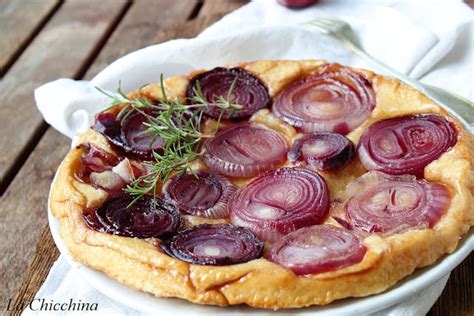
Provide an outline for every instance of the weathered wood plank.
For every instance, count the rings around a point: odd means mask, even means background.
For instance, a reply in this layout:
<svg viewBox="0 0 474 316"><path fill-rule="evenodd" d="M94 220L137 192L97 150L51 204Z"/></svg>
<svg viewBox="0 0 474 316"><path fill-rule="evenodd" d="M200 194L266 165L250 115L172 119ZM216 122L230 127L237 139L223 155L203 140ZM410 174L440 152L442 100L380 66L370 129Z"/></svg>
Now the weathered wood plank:
<svg viewBox="0 0 474 316"><path fill-rule="evenodd" d="M134 50L148 43L150 37L143 37L142 42L136 40L141 38L138 32L141 31L156 39L157 25L152 21L160 18L149 14L146 9L157 9L159 6L148 1L141 1L136 4L135 10L125 16L121 28L116 29L116 40L108 41L104 49L105 55L94 62L93 68L98 69L108 60L116 58L120 53L120 49ZM36 190L36 184L40 179L27 179L31 185L22 186L18 186L18 180L22 175L22 171L30 168L32 164L37 164L39 158L36 154L40 147L51 148L58 145L58 134L52 134L49 130L40 142L38 149L36 149L6 192L3 201L5 208L17 210L23 208L27 208L31 206L31 201L18 201L16 204L10 197L21 191L23 195L32 190ZM44 185L45 190L39 195L43 197L38 208L43 211L41 219L34 221L35 228L29 227L34 230L31 241L23 246L29 248L27 253L21 256L26 259L31 258L32 246L39 235L41 226L46 222L46 215L43 210L46 208L47 194L49 185ZM27 283L34 282L38 283L38 287L31 291L23 285L19 299L23 302L28 300L23 299L25 296L32 297L36 292L39 286L47 275L48 270L46 268L44 273L40 273L41 267L30 268L29 279ZM181 13L176 12L177 16L181 14L181 18L184 22L191 13L192 8L184 8L181 1L174 5L170 1L167 8L159 12L167 15L171 14L173 5L175 10L181 10ZM44 248L39 245L37 249L43 249L37 253L44 253L47 249L48 253L47 256L35 259L33 263L35 265L43 264L48 261L48 268L49 268L56 258L55 253L56 249ZM56 161L57 166L65 153L63 152L51 153L55 156L49 160ZM168 17L161 20L161 28L167 23L172 23L173 17ZM4 258L4 262L6 263L20 255L18 253ZM149 23L141 24L144 20L143 16L151 16ZM67 151L68 146L63 143L57 148L61 148ZM27 224L23 223L21 225L31 226L34 223L26 219ZM10 278L11 271L3 277ZM7 236L8 241L13 237ZM6 227L2 227L2 231L6 230ZM11 230L18 231L18 227ZM148 3L152 6L143 6ZM0 295L0 302L6 302L2 300ZM2 271L8 271L2 267ZM130 30L136 30L131 33ZM109 53L111 57L106 55Z"/></svg>
<svg viewBox="0 0 474 316"><path fill-rule="evenodd" d="M0 305L6 304L9 298L13 298L15 291L19 286L30 261L35 252L35 246L43 228L47 223L47 200L50 183L61 160L69 149L70 140L53 130L49 128L44 137L18 174L0 201L0 230L2 238L0 245L0 279L2 283L0 290ZM55 249L48 249L49 252ZM43 249L41 245L37 246Z"/></svg>
<svg viewBox="0 0 474 316"><path fill-rule="evenodd" d="M17 295L12 300L10 311L12 315L20 315L21 312L26 302L30 302L35 296L39 288L44 282L53 264L59 256L59 251L56 246L50 232L49 225L47 224L43 227L42 232L37 244L36 253L48 254L43 256L36 255L26 271L26 276L17 292ZM33 284L38 285L37 287L32 287Z"/></svg>
<svg viewBox="0 0 474 316"><path fill-rule="evenodd" d="M223 15L227 13L235 10L248 3L248 0L228 0L224 1L216 0L204 0L204 3L197 17L208 16L218 14Z"/></svg>
<svg viewBox="0 0 474 316"><path fill-rule="evenodd" d="M191 38L197 36L202 30L216 21L226 14L248 3L248 0L205 0L201 7L198 0L188 1L182 1L178 4L175 0L163 0L158 3L151 0L140 0L138 3L134 3L113 35L99 55L97 59L87 72L85 78L90 79L108 64L127 53L143 47L160 43L177 38ZM164 13L167 17L158 19L153 16L151 20L147 17L154 7L155 11ZM184 17L189 17L193 14L196 7L199 9L196 19L184 22Z"/></svg>
<svg viewBox="0 0 474 316"><path fill-rule="evenodd" d="M55 9L60 3L56 0L29 1L7 0L2 0L0 3L0 30L2 30L2 36L0 36L0 78L5 73L6 69L16 58L32 38L36 32L48 19Z"/></svg>
<svg viewBox="0 0 474 316"><path fill-rule="evenodd" d="M172 0L162 0L158 1L152 0L140 0L133 3L105 46L101 51L94 63L88 70L85 76L86 79L90 79L111 62L128 53L155 43L156 34L166 27L173 23L186 21L193 11L197 3L197 0L180 1Z"/></svg>
<svg viewBox="0 0 474 316"><path fill-rule="evenodd" d="M110 0L102 1L100 6L94 6L95 0L79 0L65 3L29 47L0 84L0 116L2 120L0 127L0 146L1 150L0 161L0 179L3 180L8 170L26 147L29 138L44 124L33 103L32 92L35 87L44 82L62 76L77 76L85 65L84 61L94 56L96 47L109 32L109 29L121 15L126 3L122 1ZM0 233L4 242L0 243L0 279L3 285L0 289L0 304L4 304L20 284L23 275L34 253L34 246L46 221L46 202L50 183L54 172L69 146L69 141L52 130L45 134L49 142L42 142L32 154L0 200ZM67 54L64 47L68 47Z"/></svg>
<svg viewBox="0 0 474 316"><path fill-rule="evenodd" d="M33 90L41 84L59 77L75 77L81 73L91 57L95 56L96 50L109 32L111 27L121 15L126 5L124 0L103 0L99 6L95 0L75 0L65 2L15 63L0 83L0 116L3 120L0 129L0 193L18 166L18 161L24 161L28 154L28 144L37 132L44 131L43 121L33 102Z"/></svg>
<svg viewBox="0 0 474 316"><path fill-rule="evenodd" d="M474 315L474 254L471 253L463 262L463 263L452 272L447 284L442 294L428 314L428 316L443 316L447 315L466 316L470 316Z"/></svg>
<svg viewBox="0 0 474 316"><path fill-rule="evenodd" d="M222 17L224 13L218 14L213 14L209 16L203 16L188 22L182 23L174 23L171 27L163 29L156 33L152 41L155 44L178 38L191 38L195 37L204 29L208 26L212 24Z"/></svg>

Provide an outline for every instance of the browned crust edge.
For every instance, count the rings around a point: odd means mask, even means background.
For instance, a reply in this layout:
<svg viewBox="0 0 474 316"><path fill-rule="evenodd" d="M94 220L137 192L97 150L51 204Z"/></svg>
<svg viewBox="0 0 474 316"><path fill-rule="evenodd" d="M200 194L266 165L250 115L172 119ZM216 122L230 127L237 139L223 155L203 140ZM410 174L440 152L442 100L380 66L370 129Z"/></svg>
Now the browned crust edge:
<svg viewBox="0 0 474 316"><path fill-rule="evenodd" d="M455 250L461 236L466 233L474 222L474 201L473 138L457 120L449 117L459 130L457 145L425 168L425 179L440 182L448 187L452 195L451 205L447 213L433 229L413 230L386 238L374 236L364 241L368 246L369 252L361 263L354 267L310 277L298 277L288 270L264 259L260 259L241 264L221 267L192 265L170 257L162 253L149 243L139 239L121 237L96 232L88 228L80 217L85 208L100 205L106 197L105 193L77 181L73 175L80 166L81 149L74 148L68 153L60 167L51 189L50 207L54 215L60 219L60 234L69 252L74 259L106 274L124 284L160 297L179 297L195 303L221 305L247 304L254 307L277 309L327 304L335 300L347 297L359 297L382 292L413 272L417 268L431 265L442 256ZM348 135L356 144L363 130L377 120L397 116L416 113L434 113L448 117L447 112L419 92L393 79L381 76L365 70L358 70L372 80L377 94L377 106L369 119L364 124ZM326 62L322 61L261 61L239 65L262 79L267 85L272 96L290 81L316 70ZM186 76L167 79L164 84L170 97L181 97L188 81ZM92 131L87 131L80 140L91 142L109 151L113 151L102 136ZM364 170L357 166L342 172L355 174L348 176L346 182L360 175ZM159 97L161 93L155 84L144 91L154 97ZM329 174L323 174L329 183L334 182ZM339 190L337 183L333 190ZM342 173L336 176L346 177Z"/></svg>

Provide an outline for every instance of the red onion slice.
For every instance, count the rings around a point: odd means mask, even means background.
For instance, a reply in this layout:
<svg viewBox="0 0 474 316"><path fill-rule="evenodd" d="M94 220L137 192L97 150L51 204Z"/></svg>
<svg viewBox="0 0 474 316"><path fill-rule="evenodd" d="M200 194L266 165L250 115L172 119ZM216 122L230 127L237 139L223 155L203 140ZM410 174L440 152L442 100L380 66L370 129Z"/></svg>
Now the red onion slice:
<svg viewBox="0 0 474 316"><path fill-rule="evenodd" d="M116 166L120 161L118 157L112 154L107 152L100 148L94 145L89 143L88 145L84 144L80 145L81 150L82 148L83 154L81 157L81 161L84 166L91 171L96 172L102 172L107 170L111 170L113 166Z"/></svg>
<svg viewBox="0 0 474 316"><path fill-rule="evenodd" d="M340 269L361 262L363 259L367 250L355 234L348 230L330 225L317 225L302 228L285 236L275 244L269 254L269 260L290 269L297 275L315 274Z"/></svg>
<svg viewBox="0 0 474 316"><path fill-rule="evenodd" d="M142 159L151 159L153 151L157 152L161 149L164 143L160 138L154 138L156 137L154 133L144 133L149 128L144 123L148 123L148 119L143 114L136 112L131 115L123 122L121 132L124 143L127 148L125 150ZM153 115L153 113L151 112L147 114Z"/></svg>
<svg viewBox="0 0 474 316"><path fill-rule="evenodd" d="M144 124L148 120L146 116L139 112L133 113L122 122L118 120L113 114L106 112L102 112L97 115L93 127L93 129L104 135L112 143L120 148L129 156L144 160L153 160L153 151L158 152L160 151L163 145L163 141L159 138L155 138L154 133L143 133L149 128ZM149 110L146 113L153 116L153 112Z"/></svg>
<svg viewBox="0 0 474 316"><path fill-rule="evenodd" d="M341 168L351 162L355 155L355 146L348 138L340 134L332 133L313 133L303 136L295 141L288 155L289 161L300 165L308 165L319 170L332 170Z"/></svg>
<svg viewBox="0 0 474 316"><path fill-rule="evenodd" d="M229 224L218 224L214 225L206 224L202 224L183 231L171 239L166 241L162 241L160 245L162 250L169 255L189 263L205 265L227 265L245 262L261 257L264 245L254 234L247 229Z"/></svg>
<svg viewBox="0 0 474 316"><path fill-rule="evenodd" d="M101 232L106 232L106 229L99 220L96 214L96 210L94 209L89 208L84 211L84 212L82 216L88 227L96 231Z"/></svg>
<svg viewBox="0 0 474 316"><path fill-rule="evenodd" d="M284 121L306 132L334 132L346 134L360 125L368 118L375 106L375 94L371 82L362 75L338 64L329 64L315 74L296 81L285 88L276 98L273 105L273 112Z"/></svg>
<svg viewBox="0 0 474 316"><path fill-rule="evenodd" d="M95 172L91 172L88 177L88 182L97 188L98 187L106 191L110 195L119 195L122 193L122 189L126 186L126 182L115 172L107 170L99 173Z"/></svg>
<svg viewBox="0 0 474 316"><path fill-rule="evenodd" d="M81 157L82 167L77 175L80 180L95 187L106 191L111 196L121 195L122 189L126 184L126 183L120 176L113 171L114 168L121 163L118 157L92 144L83 144L79 146L82 148L83 153Z"/></svg>
<svg viewBox="0 0 474 316"><path fill-rule="evenodd" d="M243 108L236 111L229 109L224 111L221 118L228 119L242 119L250 116L257 111L268 106L271 100L267 89L260 79L241 68L230 68L230 69L218 67L206 72L200 74L192 78L187 89L187 96L188 102L192 102L198 81L204 98L211 106L203 109L207 115L214 118L218 118L222 110L215 106L212 106L216 102L218 97L228 98L228 94L235 79L235 81L230 98L231 103L241 105Z"/></svg>
<svg viewBox="0 0 474 316"><path fill-rule="evenodd" d="M287 141L277 132L268 128L258 125L251 125L243 122L242 124L232 125L221 130L212 138L205 143L205 152L203 159L207 166L214 171L232 177L249 177L257 175L263 172L274 168L285 162L288 149Z"/></svg>
<svg viewBox="0 0 474 316"><path fill-rule="evenodd" d="M99 208L95 210L89 210L84 213L83 217L85 221L92 229L117 235L131 237L144 238L155 237L160 238L167 237L175 233L181 227L181 219L179 213L170 205L156 198L146 195L137 200L134 204L129 205L135 198L129 195L123 194L107 201Z"/></svg>
<svg viewBox="0 0 474 316"><path fill-rule="evenodd" d="M387 235L398 233L410 229L433 227L445 213L450 203L450 195L446 187L440 184L417 179L413 176L408 175L400 176L394 176L375 171L371 171L365 174L350 184L347 189L348 200L345 205L347 220L352 227L358 227L366 231L380 233Z"/></svg>
<svg viewBox="0 0 474 316"><path fill-rule="evenodd" d="M412 174L421 177L423 176L424 167L434 160L440 157L443 153L456 144L457 138L457 132L454 126L443 117L435 115L412 115L378 121L370 126L361 137L358 148L358 154L361 161L365 168L369 170L378 170L386 173L399 175L402 174Z"/></svg>
<svg viewBox="0 0 474 316"><path fill-rule="evenodd" d="M81 156L82 167L76 175L83 182L104 190L111 196L122 195L122 189L129 183L146 173L145 167L136 161L129 160L128 158L121 160L115 155L104 150L92 144L82 144L77 148L81 148L83 152Z"/></svg>
<svg viewBox="0 0 474 316"><path fill-rule="evenodd" d="M123 147L123 142L121 138L120 123L116 120L116 116L109 112L101 112L96 114L94 123L92 127L94 130L102 134L112 143L117 146L121 148Z"/></svg>
<svg viewBox="0 0 474 316"><path fill-rule="evenodd" d="M209 218L223 218L228 216L227 207L228 200L232 196L236 189L234 185L229 180L222 176L212 172L201 171L197 175L187 174L174 177L164 184L163 191L165 200L172 204L180 211L184 213L196 216L201 216Z"/></svg>
<svg viewBox="0 0 474 316"><path fill-rule="evenodd" d="M315 172L305 168L283 168L271 171L254 179L241 188L237 192L229 201L228 206L231 222L237 225L247 227L263 240L273 242L290 232L302 227L309 226L321 223L327 215L329 208L329 195L327 186L323 178Z"/></svg>

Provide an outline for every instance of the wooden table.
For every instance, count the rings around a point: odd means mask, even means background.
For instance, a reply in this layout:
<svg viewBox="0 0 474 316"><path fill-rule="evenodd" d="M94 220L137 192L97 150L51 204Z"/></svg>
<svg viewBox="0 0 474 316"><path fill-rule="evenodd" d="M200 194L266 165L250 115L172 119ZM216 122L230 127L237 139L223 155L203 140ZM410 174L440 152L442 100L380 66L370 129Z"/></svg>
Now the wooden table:
<svg viewBox="0 0 474 316"><path fill-rule="evenodd" d="M192 37L227 13L245 4L244 0L161 0L157 1L149 0L68 0L62 3L55 0L0 0L0 28L3 32L0 38L0 150L0 214L1 252L0 275L0 310L3 314L10 299L17 303L31 301L46 277L50 268L59 255L49 232L47 221L46 205L49 187L56 168L68 150L70 141L46 124L37 110L33 98L33 90L43 83L62 77L78 79L90 79L108 64L124 54L146 46L177 38L188 38ZM453 273L441 297L428 315L474 315L473 292L474 258L472 253Z"/></svg>

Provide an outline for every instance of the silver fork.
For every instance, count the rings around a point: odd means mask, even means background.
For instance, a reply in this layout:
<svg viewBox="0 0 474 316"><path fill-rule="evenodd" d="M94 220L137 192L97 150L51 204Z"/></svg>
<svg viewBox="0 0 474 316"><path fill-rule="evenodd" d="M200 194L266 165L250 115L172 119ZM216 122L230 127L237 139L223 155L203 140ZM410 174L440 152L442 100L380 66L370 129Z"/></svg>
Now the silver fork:
<svg viewBox="0 0 474 316"><path fill-rule="evenodd" d="M456 114L460 116L470 125L471 129L474 129L474 103L463 97L440 88L426 84L424 84L397 71L376 59L363 50L359 42L358 42L350 25L344 21L334 18L319 18L319 19L306 23L307 24L314 26L324 33L336 37L347 45L353 52L405 83L421 91L435 101L444 106L453 110Z"/></svg>

